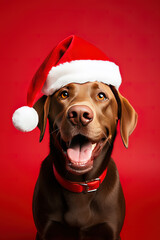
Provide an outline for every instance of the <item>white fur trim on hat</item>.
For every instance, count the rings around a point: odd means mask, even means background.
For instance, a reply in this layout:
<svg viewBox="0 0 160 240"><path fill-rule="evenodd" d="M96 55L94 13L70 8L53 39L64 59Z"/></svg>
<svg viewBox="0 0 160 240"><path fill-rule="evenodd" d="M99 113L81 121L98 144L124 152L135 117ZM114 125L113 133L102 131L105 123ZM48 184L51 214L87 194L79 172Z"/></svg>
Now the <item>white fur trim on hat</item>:
<svg viewBox="0 0 160 240"><path fill-rule="evenodd" d="M48 75L45 83L43 87L42 91L46 96L51 95L57 90L66 85L70 83L77 83L82 84L82 83L98 81L106 84L115 86L117 90L118 89L121 83L121 77L120 73L119 68L115 63L109 61L95 60L74 60L76 61L66 62L55 67L52 67Z"/></svg>
<svg viewBox="0 0 160 240"><path fill-rule="evenodd" d="M23 107L17 109L14 113L12 117L12 121L15 128L23 132L27 132L31 131L37 127L39 120L38 114L37 113L35 109L27 106L23 106Z"/></svg>

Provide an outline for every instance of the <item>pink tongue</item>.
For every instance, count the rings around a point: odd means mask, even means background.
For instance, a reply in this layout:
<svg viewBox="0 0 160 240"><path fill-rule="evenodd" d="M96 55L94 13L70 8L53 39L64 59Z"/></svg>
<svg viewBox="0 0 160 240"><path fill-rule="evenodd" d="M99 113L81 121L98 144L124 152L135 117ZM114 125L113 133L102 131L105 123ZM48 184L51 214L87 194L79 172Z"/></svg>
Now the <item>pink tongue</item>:
<svg viewBox="0 0 160 240"><path fill-rule="evenodd" d="M90 160L92 153L92 146L91 142L88 142L86 143L81 146L79 145L81 144L77 144L73 146L72 147L67 149L67 154L70 160L75 163L80 164L84 164Z"/></svg>

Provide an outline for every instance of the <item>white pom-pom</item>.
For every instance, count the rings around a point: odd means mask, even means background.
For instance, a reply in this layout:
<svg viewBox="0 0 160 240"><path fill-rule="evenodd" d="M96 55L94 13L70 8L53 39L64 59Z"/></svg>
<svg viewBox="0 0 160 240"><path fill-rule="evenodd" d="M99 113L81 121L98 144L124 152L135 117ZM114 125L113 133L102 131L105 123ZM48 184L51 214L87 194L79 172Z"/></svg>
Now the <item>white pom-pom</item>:
<svg viewBox="0 0 160 240"><path fill-rule="evenodd" d="M37 113L35 109L27 106L23 106L23 107L17 109L14 113L12 117L12 121L15 128L23 132L29 132L36 128L38 124L39 118Z"/></svg>

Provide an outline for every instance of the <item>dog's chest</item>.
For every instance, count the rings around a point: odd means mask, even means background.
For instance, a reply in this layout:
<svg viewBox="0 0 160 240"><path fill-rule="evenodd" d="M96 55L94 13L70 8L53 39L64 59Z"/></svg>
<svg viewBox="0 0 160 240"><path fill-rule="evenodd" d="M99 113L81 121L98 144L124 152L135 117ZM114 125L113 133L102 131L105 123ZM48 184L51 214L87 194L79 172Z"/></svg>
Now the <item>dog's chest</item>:
<svg viewBox="0 0 160 240"><path fill-rule="evenodd" d="M74 194L68 194L70 195L65 194L66 207L64 211L64 219L67 224L71 226L78 227L82 227L87 225L91 223L92 222L93 214L92 210L91 209L92 195L80 194L76 194L72 193Z"/></svg>

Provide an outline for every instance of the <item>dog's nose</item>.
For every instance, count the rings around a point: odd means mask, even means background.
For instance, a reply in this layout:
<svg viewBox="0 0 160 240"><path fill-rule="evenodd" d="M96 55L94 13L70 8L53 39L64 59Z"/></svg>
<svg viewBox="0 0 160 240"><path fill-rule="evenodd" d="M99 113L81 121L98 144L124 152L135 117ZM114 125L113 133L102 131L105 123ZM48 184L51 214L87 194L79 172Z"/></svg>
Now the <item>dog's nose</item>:
<svg viewBox="0 0 160 240"><path fill-rule="evenodd" d="M71 107L68 111L68 118L73 125L76 125L83 124L81 125L85 126L93 120L93 112L90 107L83 105L75 105Z"/></svg>

